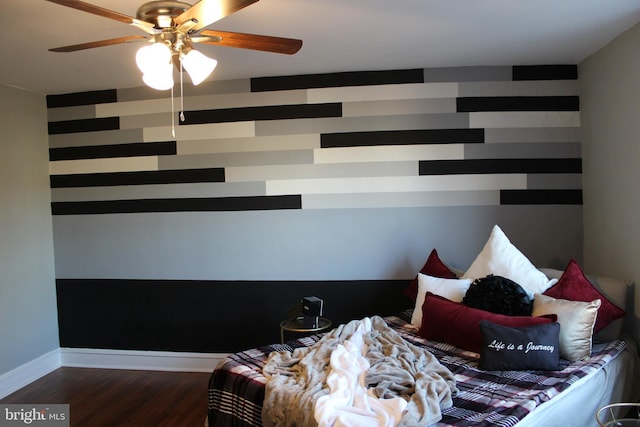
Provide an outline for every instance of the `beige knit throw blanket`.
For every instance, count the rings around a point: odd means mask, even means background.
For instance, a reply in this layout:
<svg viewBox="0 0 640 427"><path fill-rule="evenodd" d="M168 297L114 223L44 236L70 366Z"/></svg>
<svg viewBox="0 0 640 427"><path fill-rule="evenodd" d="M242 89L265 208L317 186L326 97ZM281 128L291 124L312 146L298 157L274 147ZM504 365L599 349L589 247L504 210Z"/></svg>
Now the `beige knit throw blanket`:
<svg viewBox="0 0 640 427"><path fill-rule="evenodd" d="M367 393L381 399L401 398L407 402L403 407L401 418L395 425L403 427L427 426L442 419L441 410L452 406L452 398L457 392L455 376L427 350L407 342L378 315L362 320L355 320L339 326L321 338L315 345L296 349L292 352L282 351L271 353L262 371L267 379L262 415L264 427L295 427L318 426L314 413L318 399L331 393L326 380L332 371L331 357L337 349L353 348L350 339L356 339L363 344L366 371L362 376ZM366 320L368 326L363 334L363 324ZM335 372L332 381L336 383Z"/></svg>

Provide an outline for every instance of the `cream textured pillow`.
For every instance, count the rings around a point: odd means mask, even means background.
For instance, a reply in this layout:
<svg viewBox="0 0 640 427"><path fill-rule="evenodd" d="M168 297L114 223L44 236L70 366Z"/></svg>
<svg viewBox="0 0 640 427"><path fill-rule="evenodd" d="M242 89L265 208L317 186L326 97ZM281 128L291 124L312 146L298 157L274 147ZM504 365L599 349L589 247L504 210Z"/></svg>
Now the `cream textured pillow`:
<svg viewBox="0 0 640 427"><path fill-rule="evenodd" d="M509 240L499 226L495 225L487 242L472 264L462 277L474 280L491 274L508 278L520 285L532 299L535 293L542 293L556 283L557 279L548 279L546 275L536 268Z"/></svg>
<svg viewBox="0 0 640 427"><path fill-rule="evenodd" d="M424 303L426 293L429 292L455 302L461 302L472 281L469 279L448 279L435 277L419 273L418 276L418 292L415 305L412 316L411 324L418 328L422 326L422 307Z"/></svg>
<svg viewBox="0 0 640 427"><path fill-rule="evenodd" d="M561 357L570 361L577 361L587 359L591 354L593 329L595 324L598 310L601 304L601 300L597 299L590 302L571 301L562 299L557 299L541 294L535 294L533 304L532 316L541 316L547 314L557 314L557 321L560 325L559 344Z"/></svg>

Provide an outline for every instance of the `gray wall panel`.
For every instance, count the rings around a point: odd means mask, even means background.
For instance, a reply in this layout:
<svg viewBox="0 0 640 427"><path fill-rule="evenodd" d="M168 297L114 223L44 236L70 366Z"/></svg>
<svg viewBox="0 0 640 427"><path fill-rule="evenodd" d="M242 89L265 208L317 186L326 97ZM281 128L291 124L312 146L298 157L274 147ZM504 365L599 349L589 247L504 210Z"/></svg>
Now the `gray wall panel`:
<svg viewBox="0 0 640 427"><path fill-rule="evenodd" d="M396 116L337 118L290 120L256 122L256 136L283 134L298 134L307 133L361 131L415 129L436 129L465 128L469 127L469 117L467 113L445 113L439 114Z"/></svg>
<svg viewBox="0 0 640 427"><path fill-rule="evenodd" d="M508 128L489 128L485 130L485 142L490 143L541 142L577 142L581 141L580 127L549 127L527 128L522 127L518 128Z"/></svg>
<svg viewBox="0 0 640 427"><path fill-rule="evenodd" d="M0 377L3 385L0 389L0 396L5 396L11 389L46 366L53 357L50 353L44 362L25 367L28 363L59 348L57 317L53 242L47 162L48 158L47 151L46 102L44 96L0 84L0 104L3 108L0 123L3 136L0 160L0 196L2 203L0 210L0 347Z"/></svg>
<svg viewBox="0 0 640 427"><path fill-rule="evenodd" d="M343 105L343 117L349 117L403 115L446 113L456 113L456 102L455 98L435 98L431 99L416 99L354 102L345 102Z"/></svg>
<svg viewBox="0 0 640 427"><path fill-rule="evenodd" d="M477 66L475 67L449 67L426 69L424 70L425 82L455 82L478 81L509 81L512 77L512 68L508 66Z"/></svg>
<svg viewBox="0 0 640 427"><path fill-rule="evenodd" d="M202 83L196 87L190 84L184 84L184 92L186 96L194 95L213 94L238 93L245 93L250 92L250 79L236 79L234 80L221 80L207 81ZM167 97L167 92L163 91L158 91L145 86L142 87L118 89L118 101L121 102L142 100L151 99L157 99Z"/></svg>
<svg viewBox="0 0 640 427"><path fill-rule="evenodd" d="M146 114L131 115L121 116L120 121L120 129L137 129L147 127L165 126L171 124L172 118L172 114L170 110L164 113ZM178 125L176 118L176 126Z"/></svg>
<svg viewBox="0 0 640 427"><path fill-rule="evenodd" d="M211 213L173 213L61 216L54 217L55 248L57 276L61 278L86 278L254 280L297 280L403 279L413 277L422 265L431 249L437 248L443 261L456 268L466 269L481 250L494 224L499 224L515 245L521 248L535 265L554 266L566 262L567 253L575 253L578 260L582 241L581 206L486 206L391 209L352 209ZM537 224L533 234L531 224Z"/></svg>
<svg viewBox="0 0 640 427"><path fill-rule="evenodd" d="M95 105L84 105L80 106L51 108L47 109L47 121L59 121L94 118L96 117L96 109Z"/></svg>
<svg viewBox="0 0 640 427"><path fill-rule="evenodd" d="M477 191L436 191L414 192L366 193L326 194L302 194L302 209L371 208L381 207L392 208L435 207L470 206L487 206L500 204L500 195L498 190L481 190Z"/></svg>
<svg viewBox="0 0 640 427"><path fill-rule="evenodd" d="M485 158L581 158L581 144L577 142L574 143L553 143L553 150L550 150L549 143L503 143L481 144L466 144L464 154L466 159Z"/></svg>
<svg viewBox="0 0 640 427"><path fill-rule="evenodd" d="M264 152L228 153L204 154L169 156L160 156L158 162L160 169L186 169L231 166L243 166L258 165L281 164L288 164L313 163L313 150L289 150L287 151Z"/></svg>
<svg viewBox="0 0 640 427"><path fill-rule="evenodd" d="M169 198L194 198L217 197L248 196L261 196L266 194L264 182L227 182L223 183L189 183L154 185L141 185L96 187L52 188L52 202L105 200L117 200Z"/></svg>
<svg viewBox="0 0 640 427"><path fill-rule="evenodd" d="M488 81L476 82L461 82L459 85L459 96L464 97L519 96L567 96L579 94L579 83L575 80L552 80L548 81L540 81L492 82Z"/></svg>
<svg viewBox="0 0 640 427"><path fill-rule="evenodd" d="M363 163L326 164L292 165L255 166L241 167L226 167L226 180L230 182L247 181L262 181L278 179L291 179L302 178L306 179L321 178L352 177L401 176L416 176L418 172L418 162L412 161L405 162Z"/></svg>
<svg viewBox="0 0 640 427"><path fill-rule="evenodd" d="M529 174L527 178L528 182L527 183L528 188L533 189L582 189L582 174Z"/></svg>
<svg viewBox="0 0 640 427"><path fill-rule="evenodd" d="M139 142L143 142L143 129L128 129L126 130L104 131L71 134L49 135L49 148L73 147L107 145L116 143Z"/></svg>

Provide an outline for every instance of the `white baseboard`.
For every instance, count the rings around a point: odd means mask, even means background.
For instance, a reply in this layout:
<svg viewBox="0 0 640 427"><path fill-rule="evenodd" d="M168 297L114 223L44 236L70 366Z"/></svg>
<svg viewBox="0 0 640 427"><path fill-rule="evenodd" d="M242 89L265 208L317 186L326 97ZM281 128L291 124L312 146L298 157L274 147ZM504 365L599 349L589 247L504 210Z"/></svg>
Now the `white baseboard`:
<svg viewBox="0 0 640 427"><path fill-rule="evenodd" d="M5 397L58 368L61 366L60 348L47 353L8 372L0 375L0 399Z"/></svg>
<svg viewBox="0 0 640 427"><path fill-rule="evenodd" d="M159 371L206 372L212 372L220 360L228 355L224 353L198 353L176 352L142 351L95 349L60 348L61 366L116 369L152 370Z"/></svg>
<svg viewBox="0 0 640 427"><path fill-rule="evenodd" d="M140 351L94 349L58 348L0 376L0 399L1 399L60 367L74 367L165 371L200 372L212 372L220 360L227 356L227 353L198 353L176 352Z"/></svg>

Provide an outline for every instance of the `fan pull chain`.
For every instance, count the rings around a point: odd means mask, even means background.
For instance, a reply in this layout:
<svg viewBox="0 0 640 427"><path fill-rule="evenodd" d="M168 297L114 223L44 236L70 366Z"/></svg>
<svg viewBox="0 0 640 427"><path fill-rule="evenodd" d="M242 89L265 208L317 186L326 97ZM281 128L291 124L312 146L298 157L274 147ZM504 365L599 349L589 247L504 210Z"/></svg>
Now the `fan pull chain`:
<svg viewBox="0 0 640 427"><path fill-rule="evenodd" d="M184 110L184 104L183 83L183 75L182 60L180 60L180 82L181 102L180 121L183 122L185 121Z"/></svg>
<svg viewBox="0 0 640 427"><path fill-rule="evenodd" d="M172 133L172 137L175 138L176 137L175 128L175 121L174 114L175 116L174 105L174 94L173 85L171 88L171 121Z"/></svg>

